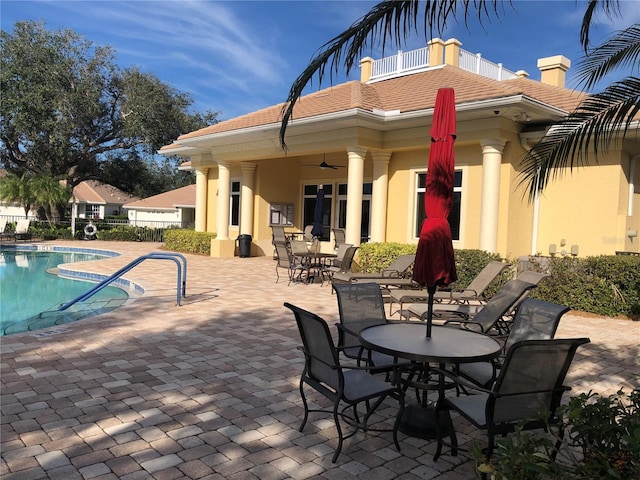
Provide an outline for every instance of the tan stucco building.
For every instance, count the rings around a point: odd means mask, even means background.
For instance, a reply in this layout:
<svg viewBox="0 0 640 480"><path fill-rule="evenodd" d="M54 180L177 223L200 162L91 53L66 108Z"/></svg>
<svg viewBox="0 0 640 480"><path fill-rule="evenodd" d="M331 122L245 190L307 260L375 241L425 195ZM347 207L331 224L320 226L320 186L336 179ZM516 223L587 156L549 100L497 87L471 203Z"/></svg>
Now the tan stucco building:
<svg viewBox="0 0 640 480"><path fill-rule="evenodd" d="M325 250L331 250L330 228L345 228L347 243L358 244L362 241L416 243L422 219L421 205L430 144L429 131L438 87L455 88L457 121L455 197L451 221L455 248L478 248L510 257L540 253L546 256L553 247L558 254L599 255L623 251L640 252L640 140L636 137L617 143L599 163L566 173L551 183L536 200L529 202L521 181L520 159L552 123L576 108L583 95L564 87L565 74L571 62L562 55L538 60L541 81L531 79L526 72L511 72L462 49L459 41L434 39L423 49L376 60L365 58L361 64L361 80L344 83L301 97L287 131L288 152L283 151L278 140L282 105L277 105L186 134L161 150L162 154L183 156L197 172L196 229L218 234L212 245L212 256L234 256L236 236L247 233L253 237L252 255L271 255L271 224L285 224L293 231L300 231L311 221L317 188L322 185L325 192ZM321 161L336 168L320 168Z"/></svg>

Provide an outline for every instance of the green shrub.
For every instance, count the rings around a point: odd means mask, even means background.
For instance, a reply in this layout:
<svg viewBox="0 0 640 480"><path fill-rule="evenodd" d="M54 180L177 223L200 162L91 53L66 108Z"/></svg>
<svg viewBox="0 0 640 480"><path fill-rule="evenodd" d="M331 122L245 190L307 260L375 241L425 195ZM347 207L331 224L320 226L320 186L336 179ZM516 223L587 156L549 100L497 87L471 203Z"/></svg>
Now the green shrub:
<svg viewBox="0 0 640 480"><path fill-rule="evenodd" d="M416 245L393 243L365 243L361 244L356 254L354 261L354 271L371 272L379 272L385 269L399 256L405 254L415 254L416 250Z"/></svg>
<svg viewBox="0 0 640 480"><path fill-rule="evenodd" d="M170 229L165 232L165 247L169 250L188 253L193 253L210 255L211 239L215 238L215 234L204 232L195 232L194 230L182 229Z"/></svg>
<svg viewBox="0 0 640 480"><path fill-rule="evenodd" d="M72 239L70 227L66 227L56 224L50 224L47 222L38 221L36 222L31 222L30 225L29 230L33 238L39 238L44 240L65 239Z"/></svg>
<svg viewBox="0 0 640 480"><path fill-rule="evenodd" d="M565 257L557 257L549 259L548 271L551 276L543 282L530 294L533 297L568 306L574 309L608 316L640 314L640 257L634 256L617 256L613 255L581 258Z"/></svg>
<svg viewBox="0 0 640 480"><path fill-rule="evenodd" d="M458 249L454 251L458 280L453 284L449 286L450 288L461 289L466 288L469 284L487 264L493 261L503 261L500 255L481 250L473 249ZM491 298L508 279L506 274L495 279L490 285L485 292L486 298Z"/></svg>
<svg viewBox="0 0 640 480"><path fill-rule="evenodd" d="M102 230L99 225L96 235L96 238L100 240L111 241L140 241L140 238L138 230L141 230L137 227L124 225L109 229Z"/></svg>
<svg viewBox="0 0 640 480"><path fill-rule="evenodd" d="M492 480L552 480L631 479L640 478L640 389L636 389L626 395L621 389L617 394L603 397L593 393L583 394L570 398L568 404L561 406L557 412L563 429L567 432L562 439L552 433L558 431L557 427L549 427L546 433L516 429L515 433L497 441L495 451L489 463L484 460L480 448L476 445L473 450L478 472L490 474ZM560 448L557 460L552 457L553 447L556 441L560 441Z"/></svg>
<svg viewBox="0 0 640 480"><path fill-rule="evenodd" d="M401 254L416 254L416 245L393 243L364 243L359 248L356 255L354 271L373 272L379 272L385 269ZM454 288L465 288L482 269L490 262L496 260L502 260L499 255L480 250L461 249L454 250L458 280L449 287ZM504 278L498 278L491 284L486 293L489 298L497 291L504 282Z"/></svg>

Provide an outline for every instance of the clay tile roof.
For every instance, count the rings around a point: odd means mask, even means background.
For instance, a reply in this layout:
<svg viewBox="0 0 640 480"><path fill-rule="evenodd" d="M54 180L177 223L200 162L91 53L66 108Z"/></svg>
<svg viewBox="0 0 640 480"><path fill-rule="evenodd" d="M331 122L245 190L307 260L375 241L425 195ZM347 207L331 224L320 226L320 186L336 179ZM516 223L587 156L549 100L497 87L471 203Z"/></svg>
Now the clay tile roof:
<svg viewBox="0 0 640 480"><path fill-rule="evenodd" d="M160 209L171 209L179 207L195 207L196 199L196 185L193 184L167 192L129 203L124 206L127 208L137 208Z"/></svg>
<svg viewBox="0 0 640 480"><path fill-rule="evenodd" d="M372 83L353 81L330 87L301 97L294 108L293 119L298 119L332 113L357 108L371 111L375 110L407 112L431 108L435 105L435 97L438 89L442 87L455 87L457 104L508 97L516 95L524 95L568 112L573 110L584 96L579 92L564 88L549 85L525 78L498 81L451 66L445 65L442 67ZM246 128L276 123L280 121L283 103L209 126L180 136L176 143L162 148L164 149L177 148L181 140Z"/></svg>
<svg viewBox="0 0 640 480"><path fill-rule="evenodd" d="M73 194L77 201L82 203L105 204L117 204L121 205L138 199L138 197L129 194L113 186L93 180L80 182L73 190Z"/></svg>

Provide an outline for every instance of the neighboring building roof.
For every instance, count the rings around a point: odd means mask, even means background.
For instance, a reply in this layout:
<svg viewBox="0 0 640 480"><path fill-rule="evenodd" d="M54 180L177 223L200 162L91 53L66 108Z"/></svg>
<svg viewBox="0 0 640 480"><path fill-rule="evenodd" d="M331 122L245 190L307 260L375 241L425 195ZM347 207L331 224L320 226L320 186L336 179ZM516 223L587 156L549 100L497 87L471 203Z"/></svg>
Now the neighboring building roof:
<svg viewBox="0 0 640 480"><path fill-rule="evenodd" d="M75 187L73 191L73 195L77 203L106 204L115 204L122 205L128 202L138 200L138 197L129 194L113 186L99 182L95 180L89 180L82 182ZM73 202L73 197L70 201Z"/></svg>
<svg viewBox="0 0 640 480"><path fill-rule="evenodd" d="M569 112L575 108L584 97L584 93L543 83L525 78L498 81L448 65L441 66L422 72L370 83L352 81L322 90L302 97L295 106L293 119L300 119L352 109L410 112L434 108L437 90L442 87L455 86L457 104L478 102L522 95L556 108ZM281 122L283 103L215 124L180 136L177 141L208 135ZM163 147L163 150L179 147L174 144Z"/></svg>
<svg viewBox="0 0 640 480"><path fill-rule="evenodd" d="M126 209L174 209L180 207L195 208L196 198L196 185L194 184L143 199L124 205Z"/></svg>

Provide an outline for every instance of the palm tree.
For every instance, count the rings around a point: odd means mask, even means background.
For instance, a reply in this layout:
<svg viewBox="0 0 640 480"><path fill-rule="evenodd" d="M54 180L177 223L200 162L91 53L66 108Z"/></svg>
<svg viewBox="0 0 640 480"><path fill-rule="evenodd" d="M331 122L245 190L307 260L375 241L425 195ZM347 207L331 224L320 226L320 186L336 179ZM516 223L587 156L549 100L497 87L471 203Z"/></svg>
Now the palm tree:
<svg viewBox="0 0 640 480"><path fill-rule="evenodd" d="M287 125L292 118L294 107L306 86L317 75L320 83L328 73L331 80L343 65L347 74L357 65L365 50L372 44L382 43L383 50L388 40L395 39L398 46L421 27L422 33L433 38L433 33L441 34L448 22L461 19L466 23L474 15L480 23L494 17L498 18L506 5L511 6L510 0L404 0L380 2L344 32L327 42L291 86L282 114L280 140L282 147L286 149L285 136ZM640 111L640 77L630 76L612 84L599 93L587 97L574 112L553 127L523 159L522 183L527 184L531 200L564 166L572 167L587 164L589 147L593 148L595 158L608 147L613 139L626 136L631 130L639 130L639 122L635 119ZM631 71L637 71L640 63L640 25L636 24L618 33L598 47L591 47L589 34L594 14L600 9L610 19L620 15L619 0L589 0L582 24L580 38L585 55L579 66L583 87L588 90L614 69L631 67Z"/></svg>
<svg viewBox="0 0 640 480"><path fill-rule="evenodd" d="M48 223L51 224L52 220L59 219L60 213L60 207L66 205L72 194L70 189L66 187L57 179L50 175L39 175L31 177L31 187L34 197L34 205L39 209L44 211Z"/></svg>
<svg viewBox="0 0 640 480"><path fill-rule="evenodd" d="M605 87L603 91L589 96L567 117L550 128L546 135L529 151L523 160L522 184L527 184L530 198L534 197L537 191L542 189L566 167L570 169L588 164L590 147L596 161L600 153L606 153L613 140L621 140L632 131L638 131L640 123L637 117L640 113L640 77L630 75ZM601 1L608 17L617 12L617 0L592 0L582 22L581 42L585 55L578 64L578 77L583 88L587 91L613 71L630 67L637 73L640 69L640 24L635 24L614 34L599 46L591 48L589 44L589 29L594 7Z"/></svg>
<svg viewBox="0 0 640 480"><path fill-rule="evenodd" d="M25 173L19 176L11 174L7 176L0 181L0 200L10 203L18 203L24 208L26 218L31 209L43 209L48 222L51 223L51 213L55 215L59 207L66 204L71 195L68 189L60 183L60 181L49 175L38 175L36 176Z"/></svg>
<svg viewBox="0 0 640 480"><path fill-rule="evenodd" d="M13 174L10 174L0 180L0 200L9 203L17 203L25 210L25 219L35 202L35 197L31 189L30 175L24 173L19 177Z"/></svg>

